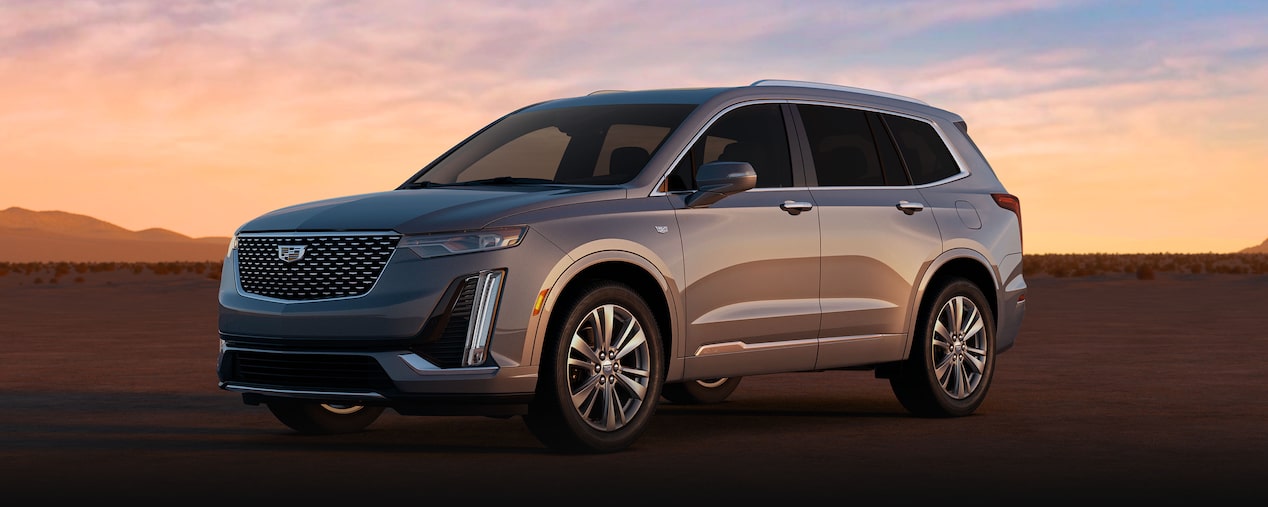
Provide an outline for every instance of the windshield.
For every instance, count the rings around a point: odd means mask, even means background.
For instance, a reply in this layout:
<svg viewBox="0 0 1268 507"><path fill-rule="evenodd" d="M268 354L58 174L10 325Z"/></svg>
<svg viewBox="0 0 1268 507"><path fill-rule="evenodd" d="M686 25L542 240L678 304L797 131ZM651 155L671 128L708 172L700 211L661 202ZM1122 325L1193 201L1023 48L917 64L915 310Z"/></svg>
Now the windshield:
<svg viewBox="0 0 1268 507"><path fill-rule="evenodd" d="M671 132L696 106L689 104L620 104L555 108L519 112L507 116L473 137L403 186L416 188L431 186L500 184L541 184L545 183L599 185L612 185L628 182L637 175Z"/></svg>

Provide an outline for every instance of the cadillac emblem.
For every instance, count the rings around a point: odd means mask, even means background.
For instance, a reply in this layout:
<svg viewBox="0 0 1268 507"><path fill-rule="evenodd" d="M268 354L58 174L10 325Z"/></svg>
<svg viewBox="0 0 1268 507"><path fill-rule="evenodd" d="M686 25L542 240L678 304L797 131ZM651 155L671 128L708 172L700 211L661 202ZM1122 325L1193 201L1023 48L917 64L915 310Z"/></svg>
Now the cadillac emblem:
<svg viewBox="0 0 1268 507"><path fill-rule="evenodd" d="M278 245L278 257L283 261L289 263L300 260L304 256L307 245Z"/></svg>

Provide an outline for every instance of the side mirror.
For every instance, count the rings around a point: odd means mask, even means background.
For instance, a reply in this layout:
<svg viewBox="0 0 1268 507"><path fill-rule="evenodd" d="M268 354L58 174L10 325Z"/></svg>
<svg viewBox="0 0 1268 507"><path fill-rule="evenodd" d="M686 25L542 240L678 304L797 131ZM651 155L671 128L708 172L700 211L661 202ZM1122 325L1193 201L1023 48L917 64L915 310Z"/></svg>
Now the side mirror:
<svg viewBox="0 0 1268 507"><path fill-rule="evenodd" d="M751 189L756 186L757 178L756 172L748 162L715 161L702 165L697 172L697 178L698 190L686 197L685 205L692 208L709 206L725 197Z"/></svg>

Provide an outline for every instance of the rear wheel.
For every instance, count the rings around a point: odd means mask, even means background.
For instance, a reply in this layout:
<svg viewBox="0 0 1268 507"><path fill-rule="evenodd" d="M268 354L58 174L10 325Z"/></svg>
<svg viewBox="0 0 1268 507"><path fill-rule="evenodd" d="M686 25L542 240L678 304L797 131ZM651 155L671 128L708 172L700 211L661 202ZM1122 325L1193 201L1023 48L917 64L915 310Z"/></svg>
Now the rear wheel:
<svg viewBox="0 0 1268 507"><path fill-rule="evenodd" d="M298 401L280 400L266 403L269 409L275 417L285 425L302 434L329 434L352 433L362 431L376 420L384 412L384 407L356 405L329 404Z"/></svg>
<svg viewBox="0 0 1268 507"><path fill-rule="evenodd" d="M994 318L988 302L979 288L970 282L958 279L945 284L922 307L910 356L890 382L893 391L903 406L915 415L927 417L952 417L969 415L977 409L983 401L993 377L995 352Z"/></svg>
<svg viewBox="0 0 1268 507"><path fill-rule="evenodd" d="M563 318L551 328L551 341L545 345L536 395L524 420L537 438L552 449L567 452L611 452L625 449L642 434L655 410L663 382L662 353L657 324L651 311L639 295L627 286L614 282L598 282L588 287L567 306Z"/></svg>
<svg viewBox="0 0 1268 507"><path fill-rule="evenodd" d="M679 383L666 384L663 389L663 396L670 401L679 404L710 404L722 402L734 392L743 377L721 377L723 378L702 379L687 381Z"/></svg>

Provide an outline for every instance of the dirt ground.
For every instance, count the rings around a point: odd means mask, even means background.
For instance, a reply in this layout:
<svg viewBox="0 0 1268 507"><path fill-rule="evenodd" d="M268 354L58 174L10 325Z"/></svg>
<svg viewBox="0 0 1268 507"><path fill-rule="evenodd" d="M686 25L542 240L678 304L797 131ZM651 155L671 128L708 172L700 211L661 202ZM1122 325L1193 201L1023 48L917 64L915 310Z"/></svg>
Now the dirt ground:
<svg viewBox="0 0 1268 507"><path fill-rule="evenodd" d="M0 280L0 465L0 496L41 503L118 500L159 505L334 503L380 500L486 504L518 499L631 504L689 500L746 505L823 501L900 505L928 501L957 505L1054 505L1146 501L1154 505L1263 503L1268 467L1268 275L1161 275L1152 281L1127 276L1029 279L1028 314L1015 348L999 356L997 374L986 403L970 418L923 420L906 415L884 381L854 370L747 377L727 403L703 407L662 406L644 437L625 453L571 457L548 452L530 436L519 418L406 417L389 412L364 434L315 438L293 435L267 413L216 387L216 281L201 274L90 274L82 281L34 284L12 272Z"/></svg>

